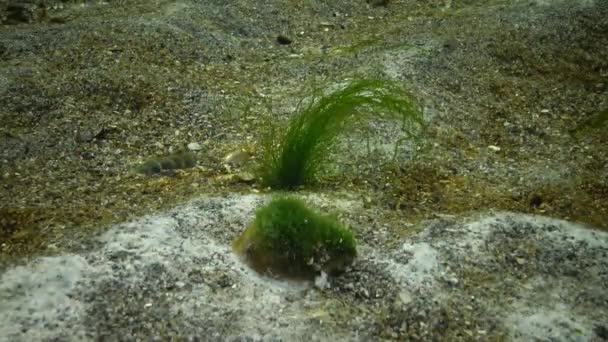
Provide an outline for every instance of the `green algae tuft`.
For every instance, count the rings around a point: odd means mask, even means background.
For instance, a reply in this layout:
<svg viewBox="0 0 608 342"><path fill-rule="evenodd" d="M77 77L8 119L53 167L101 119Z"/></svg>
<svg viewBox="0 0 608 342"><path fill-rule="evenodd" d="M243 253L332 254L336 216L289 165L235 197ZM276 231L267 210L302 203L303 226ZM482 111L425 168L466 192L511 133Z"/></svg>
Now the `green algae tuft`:
<svg viewBox="0 0 608 342"><path fill-rule="evenodd" d="M254 269L261 274L272 276L280 276L292 279L312 279L322 271L331 275L341 274L353 262L357 255L356 248L356 241L352 233L331 216L323 215L312 210L301 200L291 197L279 196L272 199L271 202L257 211L254 222L233 243L234 250L239 255Z"/></svg>
<svg viewBox="0 0 608 342"><path fill-rule="evenodd" d="M397 83L385 80L362 79L353 81L338 90L315 99L307 106L298 112L289 123L287 128L279 132L265 143L265 152L258 172L264 185L277 189L291 189L316 182L316 176L326 163L327 157L336 143L339 135L354 127L356 123L366 119L387 115L402 122L402 129L408 139L416 139L420 134L424 125L422 111L411 96Z"/></svg>

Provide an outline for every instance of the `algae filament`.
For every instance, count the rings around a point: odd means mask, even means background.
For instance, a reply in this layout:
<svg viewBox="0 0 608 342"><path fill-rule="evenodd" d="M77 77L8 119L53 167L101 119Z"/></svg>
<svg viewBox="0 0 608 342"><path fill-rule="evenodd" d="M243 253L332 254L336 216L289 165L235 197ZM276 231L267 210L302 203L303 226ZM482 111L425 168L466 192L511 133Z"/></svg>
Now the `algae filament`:
<svg viewBox="0 0 608 342"><path fill-rule="evenodd" d="M316 99L308 106L299 112L290 122L286 130L275 139L274 137L265 143L265 152L259 172L263 185L279 189L292 189L305 184L315 183L317 173L323 166L329 153L336 142L339 134L350 128L354 127L354 123L364 119L386 114L402 122L402 127L409 140L417 137L423 126L423 116L421 111L407 92L394 82L383 80L357 80L334 92Z"/></svg>

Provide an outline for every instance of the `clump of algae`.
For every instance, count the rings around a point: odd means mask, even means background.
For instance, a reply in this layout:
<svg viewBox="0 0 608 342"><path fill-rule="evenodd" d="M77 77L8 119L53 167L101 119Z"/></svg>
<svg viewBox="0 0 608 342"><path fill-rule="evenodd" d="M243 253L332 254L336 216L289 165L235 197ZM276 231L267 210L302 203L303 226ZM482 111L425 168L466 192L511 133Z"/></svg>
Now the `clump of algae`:
<svg viewBox="0 0 608 342"><path fill-rule="evenodd" d="M257 210L254 222L234 241L233 246L236 253L243 257L248 264L259 273L272 276L280 276L292 279L312 279L322 271L331 275L336 275L344 271L356 258L356 242L351 232L346 229L336 220L332 217L320 214L308 208L303 201L292 197L276 196L269 204Z"/></svg>

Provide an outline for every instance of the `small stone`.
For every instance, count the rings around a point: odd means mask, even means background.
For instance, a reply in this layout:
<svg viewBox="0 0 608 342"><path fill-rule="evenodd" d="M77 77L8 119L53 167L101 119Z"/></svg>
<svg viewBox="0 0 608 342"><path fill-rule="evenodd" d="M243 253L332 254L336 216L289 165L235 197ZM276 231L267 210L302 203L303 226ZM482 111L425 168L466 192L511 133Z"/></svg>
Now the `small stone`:
<svg viewBox="0 0 608 342"><path fill-rule="evenodd" d="M371 206L372 202L372 198L368 196L367 195L364 199L364 208L369 208Z"/></svg>
<svg viewBox="0 0 608 342"><path fill-rule="evenodd" d="M247 183L252 182L255 180L255 176L252 173L248 172L242 172L237 174L237 178L241 181Z"/></svg>
<svg viewBox="0 0 608 342"><path fill-rule="evenodd" d="M224 163L229 165L238 166L243 164L250 159L251 156L250 153L244 150L238 150L227 155L224 159Z"/></svg>
<svg viewBox="0 0 608 342"><path fill-rule="evenodd" d="M412 297L408 292L403 291L399 293L398 298L401 303L401 304L406 305L412 302L413 298Z"/></svg>
<svg viewBox="0 0 608 342"><path fill-rule="evenodd" d="M81 132L78 134L78 140L82 142L89 142L93 141L94 137L94 135L90 130L86 130Z"/></svg>
<svg viewBox="0 0 608 342"><path fill-rule="evenodd" d="M202 147L199 143L195 142L194 142L187 144L187 148L191 151L198 151L202 149Z"/></svg>
<svg viewBox="0 0 608 342"><path fill-rule="evenodd" d="M148 308L152 306L152 303L147 303L143 306L146 308Z"/></svg>
<svg viewBox="0 0 608 342"><path fill-rule="evenodd" d="M319 276L315 277L315 281L314 283L317 288L322 290L328 288L329 288L329 284L327 280L328 278L327 273L321 271L321 273Z"/></svg>
<svg viewBox="0 0 608 342"><path fill-rule="evenodd" d="M496 152L500 151L501 149L500 147L493 145L489 145L488 148L489 149Z"/></svg>
<svg viewBox="0 0 608 342"><path fill-rule="evenodd" d="M516 263L519 265L524 265L526 261L524 258L519 258L519 257L515 259Z"/></svg>
<svg viewBox="0 0 608 342"><path fill-rule="evenodd" d="M196 167L200 172L207 173L211 171L210 169L202 165L197 165Z"/></svg>
<svg viewBox="0 0 608 342"><path fill-rule="evenodd" d="M237 180L237 176L238 175L230 173L232 174L225 174L217 176L213 178L213 182L219 184L225 184L229 183L234 182Z"/></svg>
<svg viewBox="0 0 608 342"><path fill-rule="evenodd" d="M447 284L452 287L454 287L458 286L459 282L459 280L455 277L450 277L446 279Z"/></svg>
<svg viewBox="0 0 608 342"><path fill-rule="evenodd" d="M181 288L185 287L186 284L183 282L179 281L175 283L175 285L178 289L182 289Z"/></svg>

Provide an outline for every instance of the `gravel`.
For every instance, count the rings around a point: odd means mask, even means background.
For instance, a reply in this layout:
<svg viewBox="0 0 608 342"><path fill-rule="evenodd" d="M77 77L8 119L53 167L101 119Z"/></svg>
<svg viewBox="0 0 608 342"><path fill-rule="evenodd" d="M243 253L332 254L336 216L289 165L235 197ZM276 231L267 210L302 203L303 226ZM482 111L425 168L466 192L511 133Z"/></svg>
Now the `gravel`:
<svg viewBox="0 0 608 342"><path fill-rule="evenodd" d="M362 340L606 340L607 285L608 144L605 126L572 134L574 128L608 106L608 2L599 0L364 1L360 0L292 2L271 0L201 1L108 1L0 0L0 268L0 341L99 340ZM330 88L356 77L385 78L403 83L423 107L427 129L419 144L403 143L393 148L398 135L392 122L381 119L343 138L318 186L298 194L344 221L359 239L359 258L349 271L337 278L319 278L313 283L290 283L258 276L232 255L231 242L252 220L254 210L270 196L256 183L255 170L270 123L285 124L299 103L320 87ZM197 155L196 167L150 176L132 172L137 164L186 149ZM226 164L224 156L241 156Z"/></svg>

